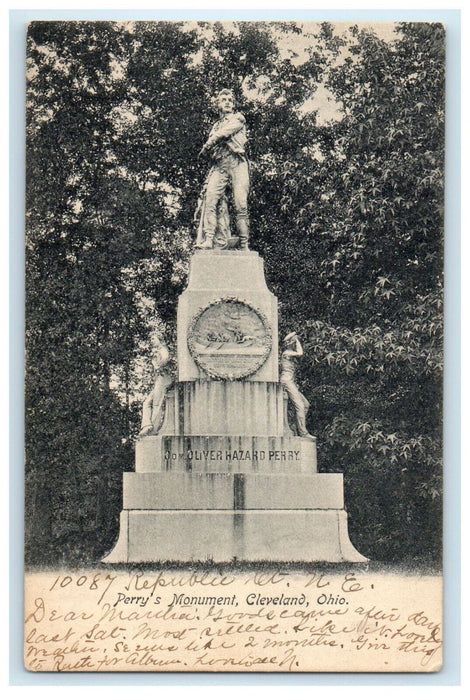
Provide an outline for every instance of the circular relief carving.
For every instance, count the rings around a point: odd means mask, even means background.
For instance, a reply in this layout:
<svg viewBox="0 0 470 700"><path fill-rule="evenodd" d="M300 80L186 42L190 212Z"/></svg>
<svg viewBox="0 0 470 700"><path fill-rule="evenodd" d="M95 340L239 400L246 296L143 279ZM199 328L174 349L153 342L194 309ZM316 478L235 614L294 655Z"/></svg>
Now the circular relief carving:
<svg viewBox="0 0 470 700"><path fill-rule="evenodd" d="M188 344L191 354L198 365L210 376L216 379L241 379L255 373L264 363L269 355L272 344L272 332L264 315L246 302L237 298L229 297L214 301L196 315L189 329Z"/></svg>

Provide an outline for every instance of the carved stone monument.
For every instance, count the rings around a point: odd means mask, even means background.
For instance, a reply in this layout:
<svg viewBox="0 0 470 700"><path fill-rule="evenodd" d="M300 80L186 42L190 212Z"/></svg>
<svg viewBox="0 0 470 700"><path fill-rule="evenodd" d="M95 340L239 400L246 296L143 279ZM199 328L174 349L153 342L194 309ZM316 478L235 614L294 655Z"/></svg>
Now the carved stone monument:
<svg viewBox="0 0 470 700"><path fill-rule="evenodd" d="M167 381L163 421L156 434L141 434L137 441L135 473L125 473L119 540L104 562L211 561L365 561L350 542L344 505L342 474L322 474L317 471L316 439L304 430L306 403L297 412L297 436L287 422L287 402L303 396L296 388L290 363L299 351L293 333L287 341L280 381L279 370L277 299L266 286L262 259L254 251L211 248L194 252L191 262L188 285L179 300L177 350L178 377L172 389Z"/></svg>
<svg viewBox="0 0 470 700"><path fill-rule="evenodd" d="M177 323L177 354L178 376L175 386L164 368L170 357L162 344L154 352L155 386L144 402L142 428L137 441L135 473L124 473L123 504L118 542L103 562L212 561L365 561L349 541L341 475L317 473L316 439L306 429L307 400L295 384L295 363L304 351L294 332L285 337L279 378L277 299L266 286L262 258L248 248L249 231L247 201L249 186L249 170L245 150L247 138L244 115L236 111L232 90L223 89L217 96L220 119L214 124L200 154L210 155L211 165L197 208L196 250L191 261L187 288L179 297ZM237 235L231 236L227 198L227 189L232 189ZM297 435L290 429L287 418L289 400L296 411Z"/></svg>

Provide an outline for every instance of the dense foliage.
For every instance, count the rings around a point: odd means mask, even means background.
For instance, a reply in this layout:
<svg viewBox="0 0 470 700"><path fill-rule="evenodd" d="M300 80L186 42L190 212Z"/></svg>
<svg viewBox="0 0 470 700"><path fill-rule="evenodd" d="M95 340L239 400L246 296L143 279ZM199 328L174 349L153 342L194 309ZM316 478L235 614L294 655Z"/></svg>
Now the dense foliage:
<svg viewBox="0 0 470 700"><path fill-rule="evenodd" d="M441 442L444 30L440 24L400 24L391 40L355 26L340 35L332 25L241 23L232 24L39 22L30 24L28 36L27 215L26 555L29 563L94 562L111 546L117 533L123 470L131 469L141 400L149 380L146 352L152 330L174 345L176 299L184 287L192 245L192 217L206 168L196 157L216 115L207 107L215 90L231 85L250 128L252 247L264 257L268 284L280 301L280 333L298 330L306 351L298 379L311 402L310 428L318 437L321 470L343 472L352 541L363 554L382 561L438 561L440 555L441 485ZM315 94L319 84L338 109L335 117L326 121Z"/></svg>

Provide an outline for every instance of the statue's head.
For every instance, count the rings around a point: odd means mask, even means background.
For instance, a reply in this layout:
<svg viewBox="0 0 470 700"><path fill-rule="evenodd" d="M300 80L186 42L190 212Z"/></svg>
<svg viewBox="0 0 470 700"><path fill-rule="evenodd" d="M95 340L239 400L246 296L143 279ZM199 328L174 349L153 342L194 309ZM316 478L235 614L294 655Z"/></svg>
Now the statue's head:
<svg viewBox="0 0 470 700"><path fill-rule="evenodd" d="M168 348L165 343L161 340L157 333L154 333L151 338L151 357L153 368L157 371L163 368L168 362L170 358L170 354Z"/></svg>
<svg viewBox="0 0 470 700"><path fill-rule="evenodd" d="M162 344L155 353L152 357L152 363L154 370L158 371L164 367L168 362L170 358L169 350L166 346Z"/></svg>
<svg viewBox="0 0 470 700"><path fill-rule="evenodd" d="M218 110L222 114L228 114L234 111L235 105L235 100L234 95L232 90L226 88L221 90L220 90L216 97L216 102Z"/></svg>

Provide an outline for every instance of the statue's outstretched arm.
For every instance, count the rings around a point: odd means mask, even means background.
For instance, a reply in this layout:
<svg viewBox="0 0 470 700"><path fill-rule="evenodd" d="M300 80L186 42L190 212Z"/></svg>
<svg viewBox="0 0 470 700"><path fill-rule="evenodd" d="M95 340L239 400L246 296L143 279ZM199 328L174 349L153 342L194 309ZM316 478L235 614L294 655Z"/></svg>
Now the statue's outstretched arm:
<svg viewBox="0 0 470 700"><path fill-rule="evenodd" d="M284 350L283 355L291 357L299 357L303 356L303 349L301 344L297 336L295 334L294 336L290 335L291 339L295 341L295 349L293 348Z"/></svg>
<svg viewBox="0 0 470 700"><path fill-rule="evenodd" d="M301 344L297 336L295 337L296 347L296 355L299 357L303 356L303 349Z"/></svg>

